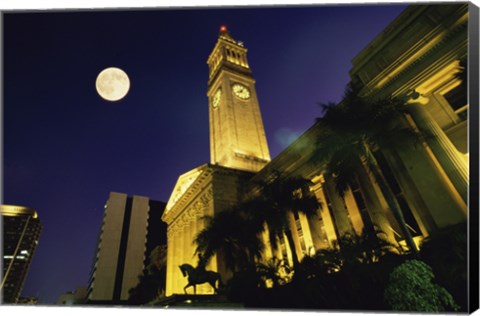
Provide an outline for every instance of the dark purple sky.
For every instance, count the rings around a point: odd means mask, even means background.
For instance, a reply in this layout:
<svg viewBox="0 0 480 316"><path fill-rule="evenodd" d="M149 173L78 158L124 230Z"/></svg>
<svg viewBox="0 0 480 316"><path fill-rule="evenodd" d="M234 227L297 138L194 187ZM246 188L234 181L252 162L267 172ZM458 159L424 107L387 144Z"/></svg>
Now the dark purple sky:
<svg viewBox="0 0 480 316"><path fill-rule="evenodd" d="M36 208L44 227L22 295L39 297L40 303L53 304L63 292L87 285L105 204L110 191L147 196L153 199L167 201L179 175L209 161L208 101L206 95L208 72L206 61L217 39L219 26L226 23L235 39L243 41L248 49L248 60L257 81L256 86L272 158L286 147L287 143L310 127L319 113L318 102L339 101L347 84L351 60L404 9L404 5L337 6L177 10L52 12L46 13L5 13L4 24L3 182L3 203ZM95 80L100 70L110 66L116 66L126 71L131 81L131 89L125 99L114 103L100 99L95 89Z"/></svg>

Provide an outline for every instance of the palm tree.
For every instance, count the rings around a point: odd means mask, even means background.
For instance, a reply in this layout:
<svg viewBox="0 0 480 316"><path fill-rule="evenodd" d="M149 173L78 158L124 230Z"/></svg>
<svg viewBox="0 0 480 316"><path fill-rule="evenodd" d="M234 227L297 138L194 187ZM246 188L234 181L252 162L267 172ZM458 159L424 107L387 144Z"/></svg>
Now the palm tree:
<svg viewBox="0 0 480 316"><path fill-rule="evenodd" d="M399 254L398 247L390 243L383 236L383 232L374 227L374 231L364 228L360 235L346 234L340 237L330 248L320 249L312 256L305 256L300 264L303 266L307 276L315 277L321 274L328 274L348 269L354 273L359 264L372 264L380 261L381 257L388 254Z"/></svg>
<svg viewBox="0 0 480 316"><path fill-rule="evenodd" d="M342 236L339 240L340 247L339 247L339 253L343 262L343 266L352 266L358 263L365 264L370 264L378 262L383 255L390 254L396 254L400 253L399 247L396 246L391 243L384 237L384 233L374 226L373 230L364 228L360 235L353 235L349 234Z"/></svg>
<svg viewBox="0 0 480 316"><path fill-rule="evenodd" d="M149 263L139 277L139 281L137 285L129 290L129 294L128 303L132 305L144 305L164 295L166 280L166 269L167 249L167 245L159 245L152 250L149 256Z"/></svg>
<svg viewBox="0 0 480 316"><path fill-rule="evenodd" d="M265 262L261 262L256 265L256 270L259 275L263 281L264 287L269 280L274 287L284 285L289 282L291 269L284 259L282 260L275 257L269 259L269 260Z"/></svg>
<svg viewBox="0 0 480 316"><path fill-rule="evenodd" d="M411 251L416 254L418 250L407 226L400 206L385 179L373 151L379 148L390 149L412 143L416 136L410 128L405 127L404 102L393 98L378 100L370 100L359 96L357 89L349 86L346 91L345 96L340 104L331 103L322 105L324 112L324 116L316 120L322 129L322 137L318 140L317 149L322 161L326 162L326 176L334 181L337 190L342 196L349 186L354 181L355 171L359 168L364 168L372 175L379 187L389 207L399 224L406 239L406 243Z"/></svg>
<svg viewBox="0 0 480 316"><path fill-rule="evenodd" d="M337 246L335 245L334 247L321 249L315 252L315 254L311 256L305 256L302 260L301 264L306 278L316 278L323 275L332 273L337 272L341 270L344 259Z"/></svg>
<svg viewBox="0 0 480 316"><path fill-rule="evenodd" d="M313 216L321 206L314 194L310 189L312 182L300 177L289 177L283 178L277 173L276 177L273 181L256 183L256 188L259 189L259 194L246 200L242 206L251 217L254 218L258 228L264 230L267 226L272 249L276 250L278 246L277 240L281 239L285 236L291 251L294 271L299 265L298 255L296 252L293 237L290 227L296 227L292 219L294 213L302 213L309 217Z"/></svg>
<svg viewBox="0 0 480 316"><path fill-rule="evenodd" d="M253 219L247 217L240 207L235 207L220 212L212 216L205 216L206 225L204 229L198 233L194 240L197 246L196 250L196 254L200 254L203 261L198 264L205 266L214 254L221 254L224 258L226 267L233 272L239 271L249 266L254 266L256 260L261 258L262 253L264 246L260 233L261 229L254 223Z"/></svg>
<svg viewBox="0 0 480 316"><path fill-rule="evenodd" d="M380 230L374 226L373 230L368 230L364 228L361 235L356 237L356 244L358 248L358 258L359 262L366 264L374 263L379 261L381 257L387 254L401 254L401 248L389 242L385 236L385 233Z"/></svg>

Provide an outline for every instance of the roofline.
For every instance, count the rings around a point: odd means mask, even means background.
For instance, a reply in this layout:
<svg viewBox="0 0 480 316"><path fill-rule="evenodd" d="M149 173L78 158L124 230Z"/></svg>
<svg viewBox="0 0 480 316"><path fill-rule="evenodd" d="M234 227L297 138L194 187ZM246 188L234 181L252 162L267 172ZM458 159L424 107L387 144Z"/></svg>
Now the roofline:
<svg viewBox="0 0 480 316"><path fill-rule="evenodd" d="M33 217L33 218L37 218L39 216L38 215L35 209L23 206L11 205L5 205L1 204L0 207L1 214L4 216L16 216L29 215Z"/></svg>

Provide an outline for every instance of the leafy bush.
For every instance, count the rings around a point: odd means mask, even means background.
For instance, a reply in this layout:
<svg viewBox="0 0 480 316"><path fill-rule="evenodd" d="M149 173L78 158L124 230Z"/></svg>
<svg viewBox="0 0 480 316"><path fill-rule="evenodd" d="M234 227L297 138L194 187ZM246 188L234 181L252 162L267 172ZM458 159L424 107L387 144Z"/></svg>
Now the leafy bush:
<svg viewBox="0 0 480 316"><path fill-rule="evenodd" d="M389 282L384 294L386 302L390 305L393 310L402 311L436 312L451 311L455 311L459 308L448 291L434 282L434 275L430 266L419 260L409 260L394 269L390 275Z"/></svg>

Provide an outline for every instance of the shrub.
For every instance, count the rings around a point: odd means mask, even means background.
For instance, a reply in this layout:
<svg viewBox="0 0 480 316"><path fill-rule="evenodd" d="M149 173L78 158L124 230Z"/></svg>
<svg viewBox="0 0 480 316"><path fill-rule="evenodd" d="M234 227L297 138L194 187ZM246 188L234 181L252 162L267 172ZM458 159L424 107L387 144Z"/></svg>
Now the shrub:
<svg viewBox="0 0 480 316"><path fill-rule="evenodd" d="M434 282L434 275L430 266L419 260L409 260L394 269L390 275L389 282L384 294L386 301L393 310L402 311L436 312L451 311L455 311L459 308L448 291Z"/></svg>

